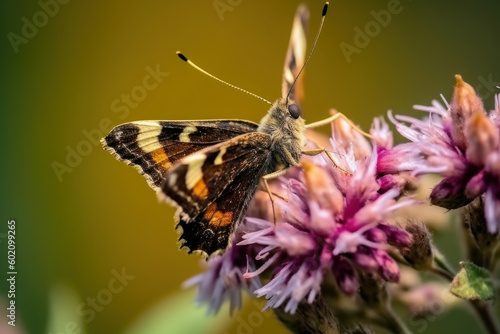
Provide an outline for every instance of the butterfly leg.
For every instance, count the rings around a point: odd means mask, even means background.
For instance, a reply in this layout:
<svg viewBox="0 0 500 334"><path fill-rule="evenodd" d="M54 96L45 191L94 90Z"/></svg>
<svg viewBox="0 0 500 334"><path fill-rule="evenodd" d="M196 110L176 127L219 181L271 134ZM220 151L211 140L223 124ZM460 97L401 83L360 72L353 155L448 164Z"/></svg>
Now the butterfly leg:
<svg viewBox="0 0 500 334"><path fill-rule="evenodd" d="M264 175L262 178L263 181L267 192L271 201L272 206L274 223L276 224L276 214L274 205L274 201L273 194L270 189L268 182L269 179L273 179L278 177L284 175L288 169L287 168L285 169L279 170L269 174ZM279 196L275 194L275 196L280 197L282 196Z"/></svg>
<svg viewBox="0 0 500 334"><path fill-rule="evenodd" d="M340 118L344 120L357 132L368 138L373 139L372 135L362 130L357 126L347 117L344 114L340 113L336 113L336 114L328 118L312 123L306 125L306 128L313 128L321 126L332 123L334 121L339 118Z"/></svg>
<svg viewBox="0 0 500 334"><path fill-rule="evenodd" d="M352 175L352 173L339 165L335 160L332 155L330 151L323 147L320 147L316 149L311 149L303 150L302 153L309 156L314 156L323 153L325 153L332 162L336 168L340 169L343 172L348 175Z"/></svg>

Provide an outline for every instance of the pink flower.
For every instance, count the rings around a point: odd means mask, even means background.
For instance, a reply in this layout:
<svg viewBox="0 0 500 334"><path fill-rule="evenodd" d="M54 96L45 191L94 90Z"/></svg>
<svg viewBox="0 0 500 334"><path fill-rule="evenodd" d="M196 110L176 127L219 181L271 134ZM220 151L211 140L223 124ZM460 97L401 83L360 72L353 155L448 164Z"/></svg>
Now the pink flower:
<svg viewBox="0 0 500 334"><path fill-rule="evenodd" d="M354 154L348 148L341 157L353 174L347 175L323 157L303 158L301 171L292 178L285 176L278 182L285 188L287 201L275 201L280 219L275 225L270 217L252 218L248 217L245 226L262 226L242 235L243 240L237 245L261 247L255 259L263 262L259 269L247 273L243 276L248 279L258 277L265 272L271 271L271 281L255 291L256 296L265 296L268 300L266 308L276 308L284 305L286 311L294 313L302 299L310 303L320 291L324 276L329 272L335 277L338 287L345 293L351 295L357 292L359 285L356 272L360 271L377 274L385 281L396 282L399 277L399 269L397 264L387 251L389 245L402 248L411 246L412 239L408 232L394 225L390 218L390 213L401 207L415 202L411 200L396 201L400 194L399 189L389 189L384 194L379 194L380 186L377 180L377 150L373 150L370 156L354 162ZM332 143L337 143L334 137Z"/></svg>
<svg viewBox="0 0 500 334"><path fill-rule="evenodd" d="M500 96L496 97L496 109L488 114L484 110L482 102L471 87L457 74L453 99L451 104L445 108L435 100L430 107L416 105L415 109L430 112L429 117L424 120L403 116L390 117L399 132L412 142L396 146L392 150L382 153L379 164L383 170L396 169L389 172L411 171L415 175L438 173L445 178L434 188L430 196L431 203L449 209L455 209L466 205L479 196L484 196L484 207L489 233L498 233L500 226L500 124L498 107Z"/></svg>
<svg viewBox="0 0 500 334"><path fill-rule="evenodd" d="M399 267L388 251L390 246L401 249L409 248L413 242L411 234L391 221L391 214L399 208L414 203L411 199L398 200L402 191L401 183L388 184L380 181L388 174L379 173L380 154L392 149L392 135L384 121L377 118L370 132L380 147L372 149L370 143L361 136L350 134L349 140L342 125L334 126L330 145L335 148L335 163L344 169L337 168L324 154L313 157L303 157L300 168L291 168L286 175L271 182L272 191L287 200L275 199L277 222L273 221L272 207L267 192L258 192L247 213L247 218L239 227L233 244L222 257L209 260L208 271L190 280L189 285L199 285L199 301L209 302L211 311L216 312L224 299L230 300L232 309L239 306L241 289L260 297L264 296L268 301L265 308L282 308L293 315L302 301L312 303L320 292L323 285L333 283L325 280L325 276L334 277L336 282L332 288L339 289L349 296L357 293L360 284L358 276L364 273L372 274L387 282L396 282L399 278Z"/></svg>

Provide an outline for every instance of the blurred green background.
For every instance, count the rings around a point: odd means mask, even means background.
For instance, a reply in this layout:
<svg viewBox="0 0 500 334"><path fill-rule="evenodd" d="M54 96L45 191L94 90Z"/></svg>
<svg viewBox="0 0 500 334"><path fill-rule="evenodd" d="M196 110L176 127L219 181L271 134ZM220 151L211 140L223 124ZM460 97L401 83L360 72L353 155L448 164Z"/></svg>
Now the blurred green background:
<svg viewBox="0 0 500 334"><path fill-rule="evenodd" d="M6 240L7 220L16 219L17 271L16 302L18 333L107 333L122 333L141 315L170 297L177 298L183 281L200 272L200 259L178 250L173 223L174 208L158 203L154 193L136 171L118 162L91 141L110 127L128 121L151 119L239 118L259 121L268 108L264 103L218 83L198 73L177 58L174 51L180 50L211 73L273 101L280 96L282 67L294 13L300 1L227 0L215 1L72 1L46 8L52 15L38 14L48 1L7 1L1 3L1 88L0 111L2 161L1 165L0 286L1 303L6 303ZM345 1L333 1L320 40L308 66L305 81L305 119L310 122L326 117L331 107L335 107L366 129L373 118L391 109L398 113L411 113L412 104L428 104L441 93L451 96L455 73L460 73L483 97L488 110L493 108L493 94L500 83L500 32L498 25L500 1L460 1L402 0L386 26L372 32L369 42L347 58L339 46L343 42L355 46L355 27L362 29L375 18L369 12L385 9L392 1ZM465 310L459 310L427 323L421 333L439 333L443 330L462 333L474 331L478 327ZM233 320L218 327L209 322L200 332L189 327L201 311L193 305L192 311L168 313L159 317L186 320L186 329L177 333L237 333L240 322ZM323 1L306 1L311 11L309 38L311 44L319 24ZM286 333L271 315L250 333ZM81 308L81 303L97 296L108 303L92 313L88 306ZM260 306L249 303L236 318L250 321ZM143 80L148 72L158 68L163 74L145 90ZM111 279L123 270L130 276L122 286ZM218 14L213 3L225 4L227 11ZM79 150L84 156L68 158L68 150ZM128 105L120 98L132 94L137 98ZM34 30L27 27L23 19L40 26ZM226 321L226 309L222 315L211 321ZM440 237L452 246L457 239ZM5 323L5 308L2 304L0 315ZM79 304L84 318L78 317Z"/></svg>

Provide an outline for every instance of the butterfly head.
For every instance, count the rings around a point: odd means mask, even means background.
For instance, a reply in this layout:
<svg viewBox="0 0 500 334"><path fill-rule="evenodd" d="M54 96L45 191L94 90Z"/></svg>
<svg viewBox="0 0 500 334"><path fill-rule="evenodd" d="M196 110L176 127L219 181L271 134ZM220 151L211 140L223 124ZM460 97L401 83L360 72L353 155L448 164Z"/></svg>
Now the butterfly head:
<svg viewBox="0 0 500 334"><path fill-rule="evenodd" d="M306 142L305 131L305 122L301 115L300 107L291 100L287 102L286 98L281 98L273 103L266 116L261 120L258 131L266 133L271 136L277 152L285 152L282 161L285 166L297 165L303 148Z"/></svg>

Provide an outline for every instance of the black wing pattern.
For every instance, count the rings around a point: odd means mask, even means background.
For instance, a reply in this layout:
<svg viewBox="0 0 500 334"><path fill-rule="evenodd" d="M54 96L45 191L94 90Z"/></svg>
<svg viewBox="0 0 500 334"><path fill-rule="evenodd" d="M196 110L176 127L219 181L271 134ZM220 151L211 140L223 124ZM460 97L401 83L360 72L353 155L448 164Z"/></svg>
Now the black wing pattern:
<svg viewBox="0 0 500 334"><path fill-rule="evenodd" d="M114 128L102 141L104 148L111 152L116 158L138 169L141 174L145 176L150 186L157 192L163 182L166 174L177 161L195 152L205 148L228 140L242 134L255 131L259 125L248 121L236 120L203 120L199 121L140 121L122 124Z"/></svg>

